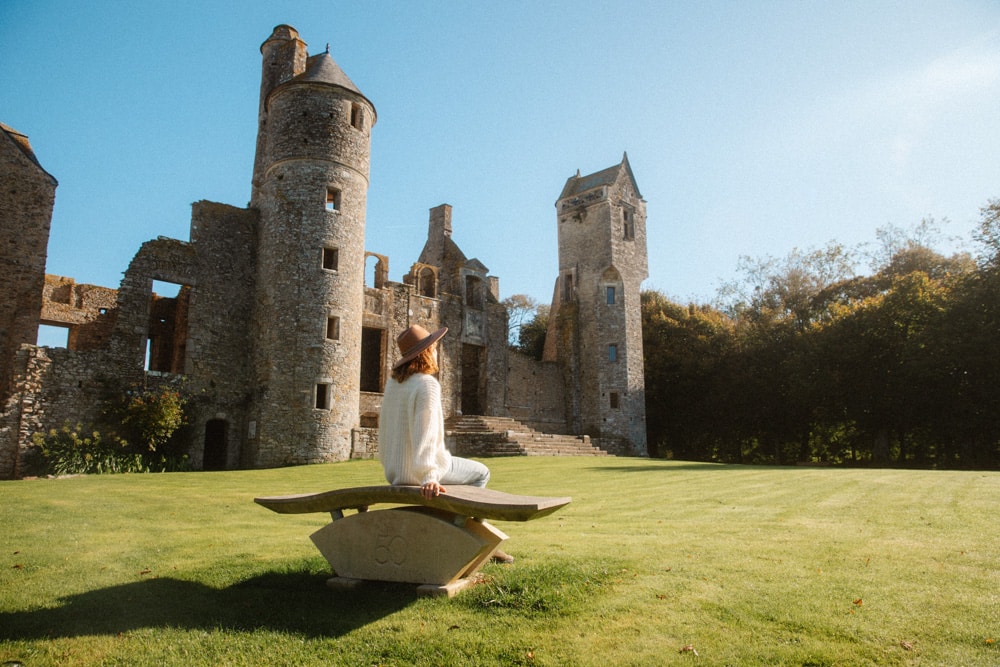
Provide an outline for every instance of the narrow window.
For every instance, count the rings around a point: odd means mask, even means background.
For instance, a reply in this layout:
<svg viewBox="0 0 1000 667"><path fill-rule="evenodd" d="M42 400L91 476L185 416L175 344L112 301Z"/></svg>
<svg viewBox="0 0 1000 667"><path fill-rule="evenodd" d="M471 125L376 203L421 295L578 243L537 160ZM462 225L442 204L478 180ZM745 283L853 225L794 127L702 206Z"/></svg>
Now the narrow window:
<svg viewBox="0 0 1000 667"><path fill-rule="evenodd" d="M330 385L321 383L316 385L315 398L315 408L324 410L329 409L329 393Z"/></svg>
<svg viewBox="0 0 1000 667"><path fill-rule="evenodd" d="M326 332L326 339L335 341L340 339L340 318L336 316L330 316L327 321Z"/></svg>
<svg viewBox="0 0 1000 667"><path fill-rule="evenodd" d="M436 288L434 271L430 267L425 267L418 272L418 292L423 296L432 298L436 297Z"/></svg>
<svg viewBox="0 0 1000 667"><path fill-rule="evenodd" d="M573 297L573 279L572 274L566 274L564 277L564 301L571 301Z"/></svg>
<svg viewBox="0 0 1000 667"><path fill-rule="evenodd" d="M334 271L338 270L339 253L337 248L324 247L322 255L322 265L324 269Z"/></svg>
<svg viewBox="0 0 1000 667"><path fill-rule="evenodd" d="M326 210L338 212L341 210L341 190L334 188L328 188L326 196Z"/></svg>
<svg viewBox="0 0 1000 667"><path fill-rule="evenodd" d="M385 331L377 328L362 327L360 391L380 393L383 389L383 369L385 365L385 349L384 341Z"/></svg>
<svg viewBox="0 0 1000 667"><path fill-rule="evenodd" d="M623 222L623 235L625 240L634 240L634 213L626 208L622 208Z"/></svg>
<svg viewBox="0 0 1000 667"><path fill-rule="evenodd" d="M610 392L610 409L619 409L620 405L620 400L618 392Z"/></svg>
<svg viewBox="0 0 1000 667"><path fill-rule="evenodd" d="M615 363L618 359L618 349L616 344L610 344L608 347L608 360Z"/></svg>
<svg viewBox="0 0 1000 667"><path fill-rule="evenodd" d="M351 125L355 128L360 130L363 129L363 112L361 106L356 103L352 103L351 108Z"/></svg>
<svg viewBox="0 0 1000 667"><path fill-rule="evenodd" d="M608 305L614 305L616 297L616 288L613 286L606 286L606 301Z"/></svg>
<svg viewBox="0 0 1000 667"><path fill-rule="evenodd" d="M483 291L481 279L475 276L466 276L465 286L466 292L466 305L471 308L479 310L483 308Z"/></svg>

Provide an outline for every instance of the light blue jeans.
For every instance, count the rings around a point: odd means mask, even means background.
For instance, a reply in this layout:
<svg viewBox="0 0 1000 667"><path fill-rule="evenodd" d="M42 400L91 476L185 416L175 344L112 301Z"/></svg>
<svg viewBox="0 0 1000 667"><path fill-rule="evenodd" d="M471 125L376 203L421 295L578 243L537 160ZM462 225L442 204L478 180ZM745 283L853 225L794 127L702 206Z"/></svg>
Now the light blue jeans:
<svg viewBox="0 0 1000 667"><path fill-rule="evenodd" d="M490 472L487 466L477 461L453 456L450 469L438 482L445 486L449 484L462 485L469 485L479 487L485 487L490 479Z"/></svg>

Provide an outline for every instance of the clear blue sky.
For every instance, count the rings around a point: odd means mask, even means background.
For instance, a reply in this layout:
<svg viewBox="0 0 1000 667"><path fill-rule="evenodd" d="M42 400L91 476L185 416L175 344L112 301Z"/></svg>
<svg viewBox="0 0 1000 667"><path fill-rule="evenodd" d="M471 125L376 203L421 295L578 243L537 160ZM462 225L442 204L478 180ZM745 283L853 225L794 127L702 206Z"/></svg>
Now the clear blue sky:
<svg viewBox="0 0 1000 667"><path fill-rule="evenodd" d="M477 257L499 278L503 297L522 292L548 303L558 269L554 203L567 177L616 165L626 150L648 209L650 286L681 300L709 301L720 282L734 276L739 256L781 256L836 240L850 246L873 241L876 228L890 224L907 227L926 217L951 219L947 232L966 237L987 200L1000 195L1000 1L772 1L372 2L330 0L152 1L0 0L0 120L28 135L42 165L59 180L46 271L114 288L141 242L161 235L187 240L191 203L203 198L244 207L249 199L260 70L259 46L279 23L291 24L316 53L326 49L376 107L366 247L390 257L390 277L397 281L415 261L426 237L428 209L445 202L454 206L454 238L469 257Z"/></svg>

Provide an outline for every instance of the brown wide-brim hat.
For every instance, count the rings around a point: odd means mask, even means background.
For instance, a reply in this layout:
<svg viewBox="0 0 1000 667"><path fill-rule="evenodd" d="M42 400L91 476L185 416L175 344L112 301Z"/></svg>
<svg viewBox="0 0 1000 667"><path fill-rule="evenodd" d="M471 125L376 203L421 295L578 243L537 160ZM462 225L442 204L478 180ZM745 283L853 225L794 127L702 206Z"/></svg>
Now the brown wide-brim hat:
<svg viewBox="0 0 1000 667"><path fill-rule="evenodd" d="M401 359L394 364L393 370L397 369L410 361L439 340L447 333L448 327L443 327L430 334L426 329L419 325L412 325L398 335L396 339L397 345L402 355Z"/></svg>

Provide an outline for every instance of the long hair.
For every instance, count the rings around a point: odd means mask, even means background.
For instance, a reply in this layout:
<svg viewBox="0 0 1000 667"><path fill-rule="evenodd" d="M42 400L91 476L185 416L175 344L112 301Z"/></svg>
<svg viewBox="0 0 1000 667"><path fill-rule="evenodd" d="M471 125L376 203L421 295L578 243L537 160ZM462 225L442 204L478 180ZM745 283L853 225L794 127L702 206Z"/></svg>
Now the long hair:
<svg viewBox="0 0 1000 667"><path fill-rule="evenodd" d="M440 369L434 358L433 350L437 346L433 345L424 350L413 359L402 366L392 371L392 378L401 383L416 373L422 373L432 375L437 374Z"/></svg>

